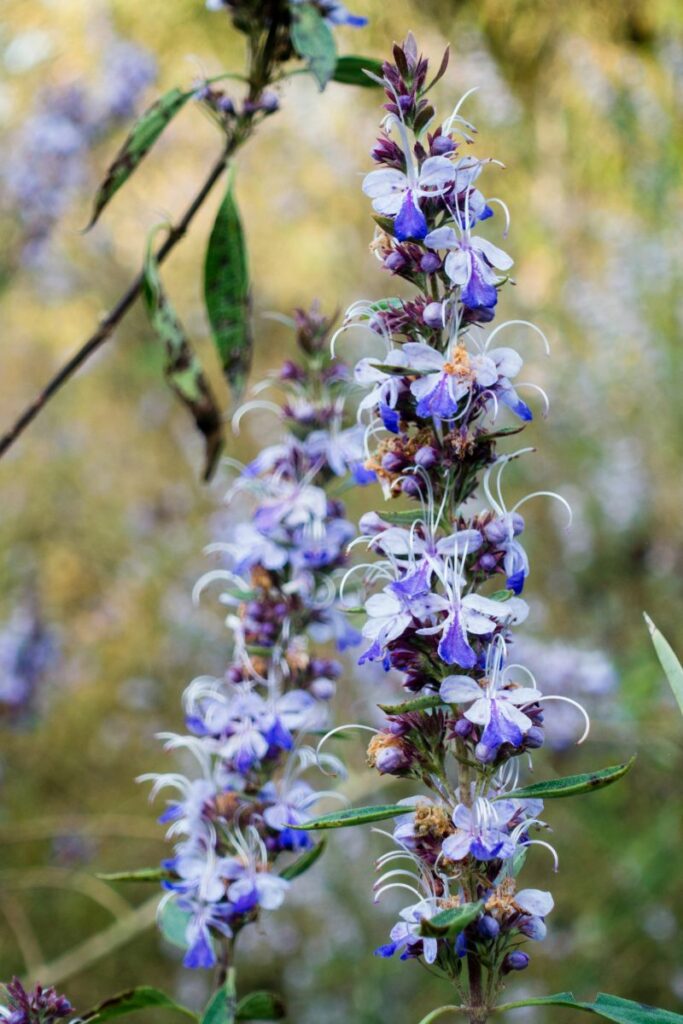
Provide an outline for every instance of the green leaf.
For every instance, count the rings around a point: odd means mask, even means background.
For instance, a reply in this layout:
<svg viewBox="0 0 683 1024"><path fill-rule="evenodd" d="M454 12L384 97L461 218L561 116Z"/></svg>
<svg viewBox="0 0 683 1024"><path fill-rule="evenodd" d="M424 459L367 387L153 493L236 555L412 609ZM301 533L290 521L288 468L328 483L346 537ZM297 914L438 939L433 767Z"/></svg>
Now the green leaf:
<svg viewBox="0 0 683 1024"><path fill-rule="evenodd" d="M382 62L376 59L354 55L347 55L337 59L333 76L333 80L340 83L373 88L379 87L379 83L375 81L365 73L366 70L379 77L382 77Z"/></svg>
<svg viewBox="0 0 683 1024"><path fill-rule="evenodd" d="M281 998L275 994L263 991L258 991L245 996L238 1004L235 1017L236 1021L276 1021L284 1019L286 1015L285 1007Z"/></svg>
<svg viewBox="0 0 683 1024"><path fill-rule="evenodd" d="M234 994L232 997L224 985L214 993L206 1007L201 1017L201 1024L232 1024L235 1020L235 1015Z"/></svg>
<svg viewBox="0 0 683 1024"><path fill-rule="evenodd" d="M504 1004L496 1008L497 1012L528 1006L560 1006L591 1013L620 1024L683 1024L683 1016L667 1010L603 993L598 994L594 1002L583 1002L576 1000L572 993L562 993L555 995L526 999Z"/></svg>
<svg viewBox="0 0 683 1024"><path fill-rule="evenodd" d="M428 710L434 708L443 707L444 703L440 697L435 695L424 695L408 701L398 704L392 705L378 704L379 708L387 715L398 715L416 711Z"/></svg>
<svg viewBox="0 0 683 1024"><path fill-rule="evenodd" d="M195 423L205 440L205 459L204 480L210 479L223 446L223 431L221 415L200 363L194 352L182 326L163 289L153 247L155 230L149 238L143 270L143 297L152 326L165 348L165 358L164 374L169 385L194 417Z"/></svg>
<svg viewBox="0 0 683 1024"><path fill-rule="evenodd" d="M410 527L416 520L423 518L423 510L419 508L394 511L388 511L382 510L377 513L384 521L393 525Z"/></svg>
<svg viewBox="0 0 683 1024"><path fill-rule="evenodd" d="M302 830L313 830L339 828L380 821L405 814L410 812L411 808L405 805L380 805L360 808L351 808L327 814L312 820L302 825L293 825L289 827Z"/></svg>
<svg viewBox="0 0 683 1024"><path fill-rule="evenodd" d="M436 938L447 936L454 937L460 933L479 916L485 903L481 901L467 903L457 907L444 910L435 915L431 919L423 918L420 927L420 936Z"/></svg>
<svg viewBox="0 0 683 1024"><path fill-rule="evenodd" d="M144 868L125 872L103 873L97 873L96 877L104 881L111 882L158 882L178 877L164 868L159 867L157 868Z"/></svg>
<svg viewBox="0 0 683 1024"><path fill-rule="evenodd" d="M189 1009L177 1003L158 989L148 986L140 987L125 991L104 1001L80 1016L81 1020L85 1022L96 1022L96 1024L147 1008L156 1007L173 1010L197 1020L197 1016Z"/></svg>
<svg viewBox="0 0 683 1024"><path fill-rule="evenodd" d="M631 769L636 759L635 755L626 762L590 773L574 775L556 779L543 781L509 792L493 799L523 799L540 798L547 799L562 798L586 793L609 786L627 774Z"/></svg>
<svg viewBox="0 0 683 1024"><path fill-rule="evenodd" d="M253 347L250 318L250 295L248 261L244 232L230 181L224 198L219 208L210 236L204 264L204 292L206 308L214 341L224 374L235 396L240 397L251 365Z"/></svg>
<svg viewBox="0 0 683 1024"><path fill-rule="evenodd" d="M289 5L292 17L291 38L296 53L306 61L309 69L323 90L335 73L337 63L336 46L332 31L317 8L311 3L298 3Z"/></svg>
<svg viewBox="0 0 683 1024"><path fill-rule="evenodd" d="M650 633L656 654L665 673L680 709L683 714L683 668L673 649L648 615L644 612L644 617Z"/></svg>
<svg viewBox="0 0 683 1024"><path fill-rule="evenodd" d="M182 108L194 92L173 88L146 110L136 122L108 170L107 174L96 195L93 212L86 230L92 228L111 199L133 173L169 123Z"/></svg>
<svg viewBox="0 0 683 1024"><path fill-rule="evenodd" d="M323 840L294 861L280 872L280 876L286 880L291 881L305 872L315 864L324 851L326 843Z"/></svg>
<svg viewBox="0 0 683 1024"><path fill-rule="evenodd" d="M157 919L158 926L164 938L171 944L185 951L188 947L186 939L186 929L191 917L190 912L180 909L174 901L168 901L160 907Z"/></svg>

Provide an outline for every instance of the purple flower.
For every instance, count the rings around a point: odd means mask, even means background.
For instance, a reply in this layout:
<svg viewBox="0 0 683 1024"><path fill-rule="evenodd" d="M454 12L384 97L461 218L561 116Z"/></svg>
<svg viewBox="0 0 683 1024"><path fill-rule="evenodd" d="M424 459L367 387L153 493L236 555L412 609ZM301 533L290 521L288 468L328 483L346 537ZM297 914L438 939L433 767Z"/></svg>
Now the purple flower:
<svg viewBox="0 0 683 1024"><path fill-rule="evenodd" d="M445 262L445 270L452 283L462 288L461 299L465 306L472 309L493 308L497 303L498 294L496 285L501 282L494 268L507 271L512 265L513 261L506 253L487 240L477 236L472 237L467 230L457 234L452 227L442 227L430 232L425 238L425 244L435 250L449 250Z"/></svg>
<svg viewBox="0 0 683 1024"><path fill-rule="evenodd" d="M510 685L499 673L493 673L493 679L483 681L483 687L469 676L457 675L447 677L440 686L440 695L447 704L470 704L464 715L469 721L483 728L477 756L484 760L494 755L502 744L507 743L514 747L521 746L524 736L533 725L532 720L519 707L532 704L541 699L542 694L534 688Z"/></svg>
<svg viewBox="0 0 683 1024"><path fill-rule="evenodd" d="M392 956L397 952L401 951L401 960L422 955L427 963L431 964L435 962L438 950L438 940L434 938L424 938L419 934L423 919L428 919L434 916L439 910L438 906L426 899L401 910L399 915L401 919L392 929L390 933L391 943L380 947L375 951L375 955L387 958Z"/></svg>
<svg viewBox="0 0 683 1024"><path fill-rule="evenodd" d="M425 238L428 232L427 220L420 206L420 199L442 196L452 185L456 175L453 166L447 156L428 157L416 173L410 153L406 153L408 173L394 168L381 168L366 175L363 181L363 191L372 201L373 209L381 215L394 218L394 232L399 241Z"/></svg>
<svg viewBox="0 0 683 1024"><path fill-rule="evenodd" d="M494 804L479 797L471 808L459 803L451 817L457 830L445 839L442 846L442 853L451 860L461 860L470 855L481 861L487 861L498 858L505 859L514 854L515 844L504 828L514 815L516 810L512 801L504 801Z"/></svg>

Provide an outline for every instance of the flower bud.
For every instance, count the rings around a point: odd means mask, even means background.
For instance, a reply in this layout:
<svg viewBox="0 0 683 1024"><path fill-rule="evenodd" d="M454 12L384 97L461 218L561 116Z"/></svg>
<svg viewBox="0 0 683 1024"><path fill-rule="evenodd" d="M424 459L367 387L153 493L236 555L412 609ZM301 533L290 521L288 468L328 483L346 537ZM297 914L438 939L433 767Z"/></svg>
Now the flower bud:
<svg viewBox="0 0 683 1024"><path fill-rule="evenodd" d="M406 464L405 459L400 455L391 451L385 454L382 458L381 463L383 469L390 473L397 473L404 469Z"/></svg>
<svg viewBox="0 0 683 1024"><path fill-rule="evenodd" d="M455 151L456 147L455 141L446 135L439 135L432 140L430 149L431 155L446 155Z"/></svg>
<svg viewBox="0 0 683 1024"><path fill-rule="evenodd" d="M453 731L456 735L462 738L466 738L471 734L473 727L472 723L467 719L463 717L456 722Z"/></svg>
<svg viewBox="0 0 683 1024"><path fill-rule="evenodd" d="M478 559L478 567L484 572L494 572L497 566L497 560L495 556L489 553L485 553Z"/></svg>
<svg viewBox="0 0 683 1024"><path fill-rule="evenodd" d="M420 260L420 269L425 273L434 273L441 268L441 261L435 253L425 253ZM440 306L440 303L431 303L430 306ZM430 324L430 326L438 326L435 324ZM424 322L428 322L426 318ZM437 325L440 326L441 322Z"/></svg>
<svg viewBox="0 0 683 1024"><path fill-rule="evenodd" d="M536 726L532 726L528 731L525 737L524 744L525 748L530 749L537 749L543 746L544 740L544 734L542 729Z"/></svg>
<svg viewBox="0 0 683 1024"><path fill-rule="evenodd" d="M432 302L427 305L423 312L423 320L426 325L433 328L443 328L443 307L441 303L437 302Z"/></svg>
<svg viewBox="0 0 683 1024"><path fill-rule="evenodd" d="M419 483L416 479L409 477L402 481L402 491L407 497L418 498L421 496L421 491Z"/></svg>
<svg viewBox="0 0 683 1024"><path fill-rule="evenodd" d="M481 917L477 923L477 930L483 939L493 940L497 938L500 932L500 924L493 916L486 914Z"/></svg>
<svg viewBox="0 0 683 1024"><path fill-rule="evenodd" d="M414 460L415 464L425 469L431 469L438 461L439 457L439 453L437 449L430 445L425 445L419 449L415 455Z"/></svg>
<svg viewBox="0 0 683 1024"><path fill-rule="evenodd" d="M406 261L404 257L401 253L394 251L389 254L384 260L383 266L392 273L396 273L402 269L405 265Z"/></svg>
<svg viewBox="0 0 683 1024"><path fill-rule="evenodd" d="M331 699L334 695L336 691L336 685L334 681L326 677L321 677L314 680L310 686L310 691L314 697L320 700L326 701Z"/></svg>
<svg viewBox="0 0 683 1024"><path fill-rule="evenodd" d="M530 959L528 955L521 951L517 950L507 954L504 959L502 965L502 969L503 973L508 973L512 971L520 971L525 969L529 965Z"/></svg>

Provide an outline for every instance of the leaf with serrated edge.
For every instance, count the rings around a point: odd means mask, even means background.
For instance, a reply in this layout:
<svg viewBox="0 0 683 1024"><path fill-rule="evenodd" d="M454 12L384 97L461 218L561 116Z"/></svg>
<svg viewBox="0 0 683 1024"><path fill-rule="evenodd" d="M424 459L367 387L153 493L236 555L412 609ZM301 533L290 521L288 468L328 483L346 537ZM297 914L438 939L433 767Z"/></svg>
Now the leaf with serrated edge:
<svg viewBox="0 0 683 1024"><path fill-rule="evenodd" d="M501 795L493 799L531 799L540 798L547 799L562 798L590 792L610 785L622 778L630 771L636 759L635 754L627 762L590 773L573 775L558 779L542 781Z"/></svg>
<svg viewBox="0 0 683 1024"><path fill-rule="evenodd" d="M467 903L460 906L441 911L431 918L423 918L420 927L420 935L434 938L457 935L478 917L483 908L484 904L482 900L475 902Z"/></svg>
<svg viewBox="0 0 683 1024"><path fill-rule="evenodd" d="M187 1008L177 1003L161 991L150 986L141 986L134 989L127 990L104 1001L85 1013L80 1015L79 1019L84 1022L91 1022L97 1024L147 1008L162 1008L176 1011L197 1020L197 1015Z"/></svg>
<svg viewBox="0 0 683 1024"><path fill-rule="evenodd" d="M318 82L322 91L334 74L337 62L336 45L332 31L317 8L311 3L297 3L291 5L292 22L290 32L292 43L298 55L306 61L309 69Z"/></svg>
<svg viewBox="0 0 683 1024"><path fill-rule="evenodd" d="M314 865L323 853L326 845L325 839L298 858L280 872L280 876L286 880L290 881L298 877Z"/></svg>
<svg viewBox="0 0 683 1024"><path fill-rule="evenodd" d="M313 819L301 825L290 825L293 829L306 830L314 830L338 828L364 824L387 819L409 813L410 808L403 805L379 805L370 807L352 808L335 812Z"/></svg>
<svg viewBox="0 0 683 1024"><path fill-rule="evenodd" d="M204 479L208 480L212 475L223 446L223 431L221 414L199 360L194 352L182 326L163 289L153 247L156 231L152 231L149 239L143 270L143 296L151 324L165 349L164 374L169 385L191 413L205 441L205 460Z"/></svg>
<svg viewBox="0 0 683 1024"><path fill-rule="evenodd" d="M664 671L680 709L683 714L683 667L671 646L646 613L643 614L659 661Z"/></svg>
<svg viewBox="0 0 683 1024"><path fill-rule="evenodd" d="M242 224L234 196L232 181L230 181L225 195L218 210L208 243L204 267L204 288L205 304L213 338L225 377L236 398L242 393L251 364L253 346L250 312L250 289L247 251Z"/></svg>
<svg viewBox="0 0 683 1024"><path fill-rule="evenodd" d="M260 991L245 996L238 1004L235 1016L235 1021L276 1021L284 1019L286 1015L284 1003L280 997L272 993Z"/></svg>
<svg viewBox="0 0 683 1024"><path fill-rule="evenodd" d="M109 202L137 168L172 119L182 108L194 92L174 88L165 94L144 112L135 124L109 168L106 176L96 195L93 212L86 230L92 228Z"/></svg>

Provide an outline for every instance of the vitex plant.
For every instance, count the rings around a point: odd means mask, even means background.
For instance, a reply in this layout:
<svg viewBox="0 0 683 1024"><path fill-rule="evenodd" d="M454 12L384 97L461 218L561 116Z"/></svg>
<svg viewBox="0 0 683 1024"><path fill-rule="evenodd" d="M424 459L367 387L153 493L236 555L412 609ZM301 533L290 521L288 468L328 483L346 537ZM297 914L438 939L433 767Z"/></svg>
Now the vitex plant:
<svg viewBox="0 0 683 1024"><path fill-rule="evenodd" d="M372 154L377 167L364 178L363 191L371 199L377 226L373 248L384 269L416 288L413 297L355 303L341 331L365 327L380 354L361 358L354 375L366 393L359 410L366 419L367 468L377 472L387 500L403 496L413 504L397 512L389 507L362 516L359 539L373 558L349 570L348 577L362 575L365 591L362 665L376 661L403 674L404 700L382 707L387 720L368 746L368 760L380 773L412 781L420 790L397 804L328 813L305 827L323 830L384 819L395 824L378 830L390 847L379 859L376 899L392 889L406 895L406 904L378 956L421 961L452 986L455 999L426 1015L423 1024L449 1014L464 1014L472 1024L484 1024L491 1014L526 1005L566 1006L622 1022L683 1021L678 1015L603 994L585 1003L567 993L505 1003L499 1000L510 976L529 967L528 944L544 940L554 897L523 879L539 853L549 856L557 869L557 852L547 840L544 801L594 792L626 776L634 759L584 774L527 784L521 774L544 741L543 718L560 699L576 709L578 743L589 735L588 715L574 699L552 693L552 680L537 679L515 657L515 631L529 613L522 595L531 569L523 544L523 510L531 499L546 497L570 509L559 495L544 490L512 501L507 466L533 449L518 446L500 453L498 443L516 436L533 417L528 393L547 411L547 397L537 385L521 382L522 356L504 341L525 331L548 347L542 331L518 319L492 327L501 290L510 277L514 260L484 233L484 225L507 235L510 215L502 199L490 197L482 182L495 174L499 161L471 152L475 128L463 117L464 96L444 122L438 123L428 90L447 71L447 53L430 84L428 66L411 35L381 70L387 101L381 134Z"/></svg>

